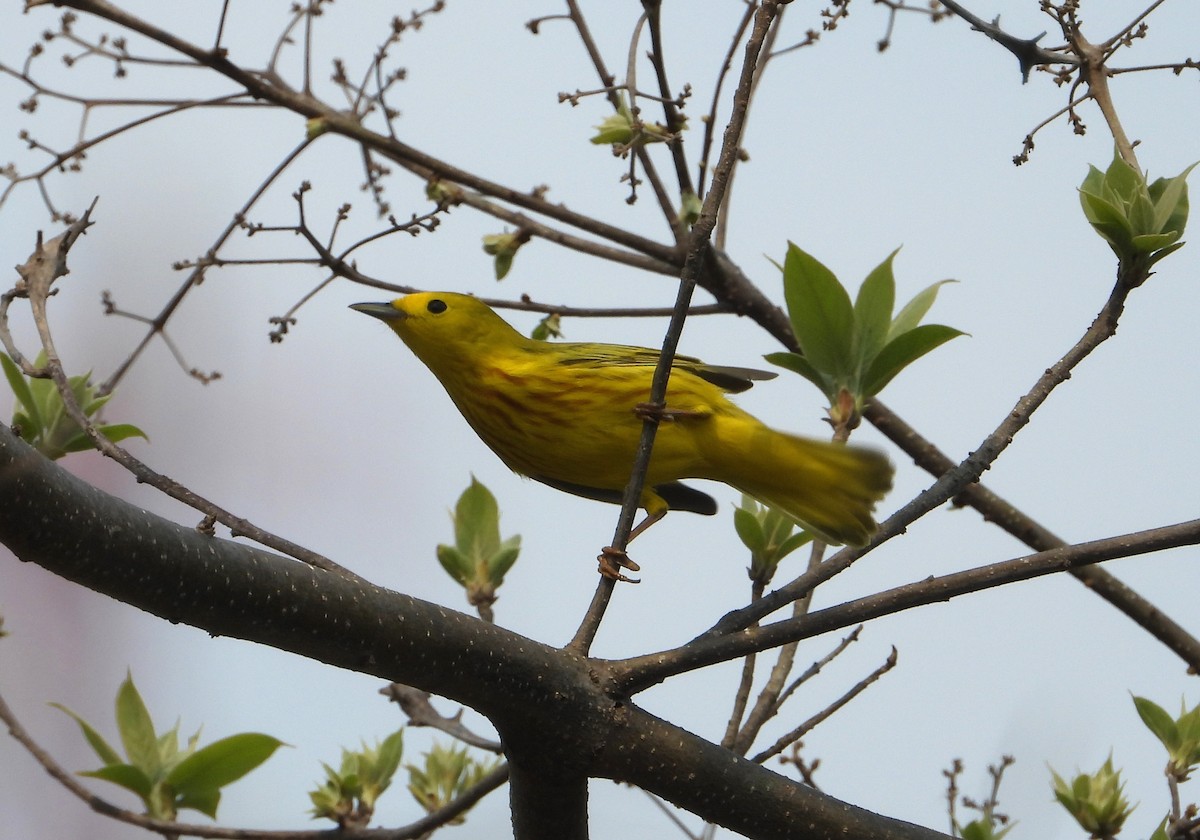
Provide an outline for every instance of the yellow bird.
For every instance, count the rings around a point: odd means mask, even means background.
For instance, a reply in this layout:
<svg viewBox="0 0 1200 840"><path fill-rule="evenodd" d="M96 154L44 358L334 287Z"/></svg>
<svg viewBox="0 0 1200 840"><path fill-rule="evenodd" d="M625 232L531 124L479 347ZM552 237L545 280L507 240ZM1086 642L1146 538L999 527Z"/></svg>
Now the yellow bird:
<svg viewBox="0 0 1200 840"><path fill-rule="evenodd" d="M597 343L546 342L524 337L479 299L452 292L410 294L387 303L359 303L350 308L384 321L435 375L478 436L514 471L567 493L619 504L631 472L659 350ZM674 360L663 412L639 505L648 513L635 535L673 509L712 515L718 507L711 496L679 482L687 478L709 479L724 483L784 511L817 536L831 543L865 544L875 530L872 508L892 486L892 468L886 456L876 450L804 438L773 430L725 398L725 392L740 392L775 374L746 369L711 366L681 355ZM602 558L601 571L611 577L621 577L615 566ZM621 557L615 563L636 570L636 564Z"/></svg>

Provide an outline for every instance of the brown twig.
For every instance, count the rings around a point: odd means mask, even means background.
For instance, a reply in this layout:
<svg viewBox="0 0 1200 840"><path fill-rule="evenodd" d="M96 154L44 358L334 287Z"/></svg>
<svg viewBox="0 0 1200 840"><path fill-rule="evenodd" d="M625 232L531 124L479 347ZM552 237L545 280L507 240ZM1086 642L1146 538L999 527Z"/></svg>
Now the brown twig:
<svg viewBox="0 0 1200 840"><path fill-rule="evenodd" d="M770 746L750 758L751 762L762 763L779 754L846 705L889 671L896 666L898 653L894 646L885 662L853 686L827 707L778 739Z"/></svg>
<svg viewBox="0 0 1200 840"><path fill-rule="evenodd" d="M462 709L452 717L447 717L438 712L431 702L432 695L428 692L398 683L393 683L379 690L380 694L399 705L406 715L411 726L430 727L439 730L468 745L497 754L502 753L502 745L498 742L476 734L462 723Z"/></svg>

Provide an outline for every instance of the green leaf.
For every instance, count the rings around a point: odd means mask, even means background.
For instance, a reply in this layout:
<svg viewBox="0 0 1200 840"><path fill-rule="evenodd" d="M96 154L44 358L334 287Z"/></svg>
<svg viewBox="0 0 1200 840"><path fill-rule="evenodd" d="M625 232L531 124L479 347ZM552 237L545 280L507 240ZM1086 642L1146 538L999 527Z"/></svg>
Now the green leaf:
<svg viewBox="0 0 1200 840"><path fill-rule="evenodd" d="M73 718L80 727L85 738L102 762L106 765L115 765L123 763L121 756L88 722L70 709L59 703L50 703L51 706L58 709Z"/></svg>
<svg viewBox="0 0 1200 840"><path fill-rule="evenodd" d="M1089 163L1088 172L1079 189L1084 192L1097 195L1103 190L1104 173Z"/></svg>
<svg viewBox="0 0 1200 840"><path fill-rule="evenodd" d="M1114 151L1114 157L1107 170L1104 177L1104 184L1121 196L1131 196L1137 193L1144 184L1144 179L1139 171L1126 162L1118 153Z"/></svg>
<svg viewBox="0 0 1200 840"><path fill-rule="evenodd" d="M942 344L965 333L952 327L934 324L925 324L916 327L891 340L874 360L864 379L862 391L864 397L873 396L878 393L897 375L906 367L919 358Z"/></svg>
<svg viewBox="0 0 1200 840"><path fill-rule="evenodd" d="M1109 243L1120 258L1131 253L1132 246L1132 227L1124 212L1103 198L1085 193L1080 193L1085 214L1095 231Z"/></svg>
<svg viewBox="0 0 1200 840"><path fill-rule="evenodd" d="M439 544L436 548L436 556L438 561L449 575L460 584L465 586L473 576L473 564L455 548L444 544Z"/></svg>
<svg viewBox="0 0 1200 840"><path fill-rule="evenodd" d="M1192 164L1179 175L1173 178L1159 178L1149 188L1149 193L1155 204L1155 216L1156 230L1162 232L1177 231L1182 235L1186 227L1189 209L1189 202L1186 178L1197 164Z"/></svg>
<svg viewBox="0 0 1200 840"><path fill-rule="evenodd" d="M764 520L764 529L769 547L776 548L787 538L796 527L795 521L789 516L776 508L768 507Z"/></svg>
<svg viewBox="0 0 1200 840"><path fill-rule="evenodd" d="M830 270L794 244L789 242L784 268L784 290L789 314L796 337L804 356L814 368L842 384L853 367L851 349L854 321L854 310L846 290Z"/></svg>
<svg viewBox="0 0 1200 840"><path fill-rule="evenodd" d="M148 441L149 439L145 432L135 425L126 423L100 425L97 429L100 433L109 440L114 443L133 437L140 437Z"/></svg>
<svg viewBox="0 0 1200 840"><path fill-rule="evenodd" d="M155 753L158 757L160 769L168 769L181 758L179 748L178 731L180 723L177 719L175 726L156 737ZM199 733L192 739L193 745Z"/></svg>
<svg viewBox="0 0 1200 840"><path fill-rule="evenodd" d="M781 560L801 547L813 540L813 535L806 531L797 531L781 543L777 551L777 557Z"/></svg>
<svg viewBox="0 0 1200 840"><path fill-rule="evenodd" d="M151 778L157 775L161 766L152 720L130 676L126 678L119 688L116 700L116 719L119 733L129 762L142 770Z"/></svg>
<svg viewBox="0 0 1200 840"><path fill-rule="evenodd" d="M735 507L733 511L735 530L743 544L753 552L762 551L766 545L766 538L763 532L761 524L753 512L741 507Z"/></svg>
<svg viewBox="0 0 1200 840"><path fill-rule="evenodd" d="M176 797L175 808L181 810L186 808L194 810L204 814L212 819L216 819L221 793L219 789L210 789L206 790L192 790Z"/></svg>
<svg viewBox="0 0 1200 840"><path fill-rule="evenodd" d="M634 140L633 122L632 115L623 106L619 111L605 118L602 123L595 127L598 132L590 139L591 143L598 145L628 145Z"/></svg>
<svg viewBox="0 0 1200 840"><path fill-rule="evenodd" d="M153 785L148 775L139 768L129 764L111 764L94 771L84 771L78 774L87 777L101 779L118 785L134 793L148 803Z"/></svg>
<svg viewBox="0 0 1200 840"><path fill-rule="evenodd" d="M237 780L262 764L283 744L274 737L259 733L241 733L212 742L183 759L167 776L167 781L180 795L212 789L216 790Z"/></svg>
<svg viewBox="0 0 1200 840"><path fill-rule="evenodd" d="M785 351L765 355L764 360L797 373L807 379L825 394L828 398L832 399L836 390L836 386L811 365L806 358L799 354Z"/></svg>
<svg viewBox="0 0 1200 840"><path fill-rule="evenodd" d="M24 435L29 438L36 438L44 427L38 405L30 389L29 383L19 367L10 358L7 354L0 353L0 365L3 369L10 388L20 404L24 409L27 420L24 424Z"/></svg>
<svg viewBox="0 0 1200 840"><path fill-rule="evenodd" d="M1135 196L1130 208L1129 216L1132 229L1135 233L1135 243L1138 235L1158 234L1159 230L1155 225L1155 209L1147 192L1140 192Z"/></svg>
<svg viewBox="0 0 1200 840"><path fill-rule="evenodd" d="M496 255L494 259L494 269L496 280L499 281L504 279L510 271L514 260L514 253L505 252Z"/></svg>
<svg viewBox="0 0 1200 840"><path fill-rule="evenodd" d="M899 335L910 331L916 327L932 307L941 288L945 284L959 282L952 279L945 279L932 284L913 297L897 314L893 319L887 335L889 341L895 338Z"/></svg>
<svg viewBox="0 0 1200 840"><path fill-rule="evenodd" d="M856 369L860 369L882 349L888 337L895 300L895 282L892 264L899 248L893 252L865 278L858 292L854 306L856 354Z"/></svg>
<svg viewBox="0 0 1200 840"><path fill-rule="evenodd" d="M488 576L493 585L498 586L502 581L504 576L511 568L518 558L520 551L520 535L515 535L502 543L501 548L490 558L488 566Z"/></svg>
<svg viewBox="0 0 1200 840"><path fill-rule="evenodd" d="M1177 232L1135 235L1132 239L1132 245L1135 251L1140 253L1149 254L1168 247L1175 243L1181 235Z"/></svg>
<svg viewBox="0 0 1200 840"><path fill-rule="evenodd" d="M471 560L489 556L499 549L499 510L495 496L472 475L471 483L459 498L454 515L456 547Z"/></svg>
<svg viewBox="0 0 1200 840"><path fill-rule="evenodd" d="M1183 247L1184 242L1179 242L1156 251L1148 260L1147 267L1148 268L1177 250Z"/></svg>
<svg viewBox="0 0 1200 840"><path fill-rule="evenodd" d="M385 788L391 781L396 771L399 767L403 751L403 729L400 729L390 735L379 745L377 759L370 774L372 782Z"/></svg>

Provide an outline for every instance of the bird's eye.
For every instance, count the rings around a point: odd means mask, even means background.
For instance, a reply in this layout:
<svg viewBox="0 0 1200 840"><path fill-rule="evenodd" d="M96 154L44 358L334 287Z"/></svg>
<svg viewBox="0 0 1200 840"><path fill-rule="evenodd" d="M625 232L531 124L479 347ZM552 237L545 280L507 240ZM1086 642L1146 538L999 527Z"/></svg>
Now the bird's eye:
<svg viewBox="0 0 1200 840"><path fill-rule="evenodd" d="M427 310L433 314L440 314L446 311L447 305L442 299L432 299L427 304Z"/></svg>

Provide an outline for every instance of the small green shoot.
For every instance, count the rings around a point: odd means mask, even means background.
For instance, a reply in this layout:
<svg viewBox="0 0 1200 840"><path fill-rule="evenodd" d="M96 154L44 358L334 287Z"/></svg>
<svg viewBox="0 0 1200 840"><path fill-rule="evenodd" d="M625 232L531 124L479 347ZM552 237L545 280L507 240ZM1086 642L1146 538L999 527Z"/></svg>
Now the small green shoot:
<svg viewBox="0 0 1200 840"><path fill-rule="evenodd" d="M403 730L399 730L369 748L364 742L361 751L353 752L343 749L341 765L337 770L322 762L327 778L321 785L309 793L314 819L324 818L336 822L340 829L367 827L372 818L377 800L390 785L399 766L403 750Z"/></svg>
<svg viewBox="0 0 1200 840"><path fill-rule="evenodd" d="M797 523L785 513L769 506L759 504L749 496L743 495L741 505L734 508L734 518L735 530L743 543L750 551L752 561L747 573L756 586L765 587L773 577L781 561L788 555L812 540L812 535L802 530L797 531Z"/></svg>
<svg viewBox="0 0 1200 840"><path fill-rule="evenodd" d="M1179 783L1187 781L1191 773L1200 763L1200 705L1188 710L1182 702L1180 716L1174 719L1163 709L1148 699L1134 696L1133 700L1137 711L1143 722L1165 747L1168 754L1167 774Z"/></svg>
<svg viewBox="0 0 1200 840"><path fill-rule="evenodd" d="M93 449L92 441L77 423L68 415L61 396L53 381L47 378L26 377L17 365L6 354L0 353L0 364L10 387L16 398L12 423L23 439L48 458L56 460L69 453ZM114 395L97 396L96 389L90 382L90 374L70 377L68 381L75 400L89 418L95 415ZM142 430L132 424L105 424L97 427L98 432L114 443L132 437L147 437ZM46 360L43 352L34 363L39 367L44 367Z"/></svg>
<svg viewBox="0 0 1200 840"><path fill-rule="evenodd" d="M1183 246L1182 238L1189 214L1189 206L1186 180L1195 163L1173 178L1160 178L1148 185L1142 173L1119 156L1115 155L1105 173L1092 166L1079 189L1082 208L1088 223L1110 246L1119 259L1118 278L1125 286L1132 288L1141 285L1150 275L1151 266Z"/></svg>
<svg viewBox="0 0 1200 840"><path fill-rule="evenodd" d="M504 576L516 561L520 550L520 536L516 535L502 541L500 537L499 522L500 515L495 496L472 475L471 483L460 497L451 516L455 533L455 545L437 545L437 559L449 575L465 588L469 603L477 607L485 618L491 620L491 606L497 598L496 591L503 582Z"/></svg>
<svg viewBox="0 0 1200 840"><path fill-rule="evenodd" d="M1091 774L1080 773L1069 783L1052 770L1054 795L1058 802L1066 809L1082 828L1095 838L1112 838L1121 831L1125 821L1137 805L1131 806L1123 794L1124 783L1120 777L1120 770L1113 769L1111 754L1098 770Z"/></svg>
<svg viewBox="0 0 1200 840"><path fill-rule="evenodd" d="M61 704L51 704L74 719L89 744L103 763L101 768L79 774L115 783L133 792L144 802L146 816L173 822L181 809L193 809L215 819L222 788L241 778L267 760L283 742L262 733L240 733L198 748L199 732L189 738L185 747L179 748L178 725L161 734L156 734L151 718L131 678L127 677L118 690L115 704L117 727L125 753L124 758L83 718Z"/></svg>
<svg viewBox="0 0 1200 840"><path fill-rule="evenodd" d="M424 754L424 767L407 765L410 778L408 788L411 794L426 811L431 813L443 807L473 787L499 764L499 760L479 761L473 758L466 747L445 747L436 743L429 752ZM460 824L465 821L465 816L461 815L451 820L449 824Z"/></svg>

